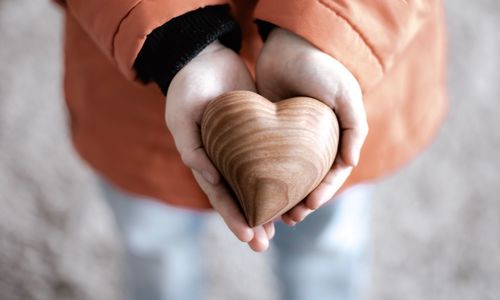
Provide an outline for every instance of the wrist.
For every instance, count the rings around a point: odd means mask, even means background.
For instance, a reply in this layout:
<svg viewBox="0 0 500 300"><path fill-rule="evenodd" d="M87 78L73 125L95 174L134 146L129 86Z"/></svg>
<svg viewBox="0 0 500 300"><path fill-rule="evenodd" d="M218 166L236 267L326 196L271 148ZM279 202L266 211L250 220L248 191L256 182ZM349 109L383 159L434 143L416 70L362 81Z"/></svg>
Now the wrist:
<svg viewBox="0 0 500 300"><path fill-rule="evenodd" d="M239 51L241 43L241 33L238 24L229 13L229 7L225 5L209 6L192 11L173 19L156 29L148 36L134 64L136 70L139 78L146 83L152 81L156 82L165 95L170 84L176 74L196 56L215 41L219 40L221 43L235 51Z"/></svg>

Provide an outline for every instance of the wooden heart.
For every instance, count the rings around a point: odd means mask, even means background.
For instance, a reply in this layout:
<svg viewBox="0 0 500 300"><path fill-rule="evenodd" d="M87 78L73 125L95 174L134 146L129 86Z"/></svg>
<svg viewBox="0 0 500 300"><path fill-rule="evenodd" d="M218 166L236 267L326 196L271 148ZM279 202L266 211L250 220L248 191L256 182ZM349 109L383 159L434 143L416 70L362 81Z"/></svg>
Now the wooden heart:
<svg viewBox="0 0 500 300"><path fill-rule="evenodd" d="M203 144L208 155L232 189L238 200L249 225L253 227L263 224L286 212L306 197L322 180L332 165L337 151L339 132L337 119L331 108L317 100L305 97L292 98L274 103L257 94L246 91L234 91L223 95L208 104L203 115L201 129Z"/></svg>

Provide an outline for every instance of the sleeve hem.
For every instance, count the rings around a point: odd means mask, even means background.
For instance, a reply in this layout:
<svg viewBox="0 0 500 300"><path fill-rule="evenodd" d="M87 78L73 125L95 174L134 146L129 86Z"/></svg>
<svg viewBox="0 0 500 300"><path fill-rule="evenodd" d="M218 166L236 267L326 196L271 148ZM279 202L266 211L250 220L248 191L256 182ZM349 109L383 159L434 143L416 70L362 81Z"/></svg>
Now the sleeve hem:
<svg viewBox="0 0 500 300"><path fill-rule="evenodd" d="M134 64L136 70L139 78L145 83L155 81L160 87L163 93L166 94L169 85L174 76L199 53L211 43L218 39L227 47L232 49L237 53L241 45L241 32L237 23L229 13L229 6L225 5L211 6L189 12L179 17L174 18L153 31L147 38Z"/></svg>
<svg viewBox="0 0 500 300"><path fill-rule="evenodd" d="M161 26L176 17L205 6L213 5L228 4L229 0L194 0L190 1L180 1L177 5L173 6L167 1L141 1L123 17L122 22L118 25L112 40L113 53L112 57L121 73L129 80L134 81L138 81L139 79L133 65L148 35L155 29Z"/></svg>
<svg viewBox="0 0 500 300"><path fill-rule="evenodd" d="M384 70L379 58L374 54L373 50L365 41L357 30L343 18L330 8L326 7L322 0L306 2L302 1L288 1L287 5L279 4L275 1L260 0L255 13L255 18L275 25L288 30L302 37L321 50L338 60L350 70L359 82L364 93L373 87L383 76ZM269 13L280 10L282 13L278 15Z"/></svg>

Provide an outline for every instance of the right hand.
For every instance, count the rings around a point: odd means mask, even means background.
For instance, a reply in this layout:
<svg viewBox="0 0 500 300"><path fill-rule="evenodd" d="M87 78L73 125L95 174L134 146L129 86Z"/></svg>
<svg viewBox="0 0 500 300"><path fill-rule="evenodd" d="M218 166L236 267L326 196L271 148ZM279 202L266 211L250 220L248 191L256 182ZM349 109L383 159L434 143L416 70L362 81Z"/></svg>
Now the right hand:
<svg viewBox="0 0 500 300"><path fill-rule="evenodd" d="M243 90L256 91L255 85L246 67L240 57L234 52L216 41L207 47L177 73L170 84L167 94L165 118L168 127L174 139L178 151L185 165L191 169L200 187L204 191L213 207L221 216L229 228L239 240L247 243L255 251L263 251L268 248L270 239L274 236L274 226L272 222L252 228L249 227L236 201L226 187L217 170L208 157L202 144L200 126L204 110L208 103L226 92L237 90Z"/></svg>

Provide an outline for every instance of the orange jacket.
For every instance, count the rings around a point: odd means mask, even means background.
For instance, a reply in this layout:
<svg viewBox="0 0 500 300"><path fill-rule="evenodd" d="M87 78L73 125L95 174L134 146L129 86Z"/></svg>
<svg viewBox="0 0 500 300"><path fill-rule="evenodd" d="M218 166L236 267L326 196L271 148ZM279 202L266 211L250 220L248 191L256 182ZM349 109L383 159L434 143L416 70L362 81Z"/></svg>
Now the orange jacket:
<svg viewBox="0 0 500 300"><path fill-rule="evenodd" d="M253 20L261 19L296 33L343 63L356 77L361 84L369 120L370 132L363 150L360 163L344 187L363 181L375 179L400 167L419 153L435 134L447 109L445 86L445 39L443 10L441 1L403 0L399 1L325 0L185 0L181 1L169 0L66 0L65 5L67 9L65 32L65 92L70 115L73 140L76 148L83 158L101 174L120 187L130 192L153 197L167 203L197 208L210 207L207 200L195 182L190 172L182 163L164 121L165 98L155 85L144 86L136 82L133 63L148 34L172 18L203 6L228 3L243 29L244 39L241 54L252 70L261 44Z"/></svg>

